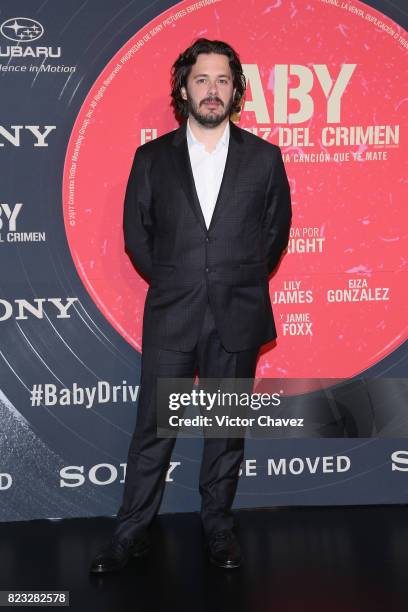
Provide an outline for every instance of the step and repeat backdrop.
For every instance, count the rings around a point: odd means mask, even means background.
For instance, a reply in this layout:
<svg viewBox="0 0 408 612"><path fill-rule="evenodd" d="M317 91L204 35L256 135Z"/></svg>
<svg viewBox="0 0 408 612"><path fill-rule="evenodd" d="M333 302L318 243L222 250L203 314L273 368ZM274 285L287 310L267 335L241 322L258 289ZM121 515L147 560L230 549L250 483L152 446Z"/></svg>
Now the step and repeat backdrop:
<svg viewBox="0 0 408 612"><path fill-rule="evenodd" d="M121 501L128 448L135 423L140 376L143 309L148 285L134 270L124 251L122 232L123 197L136 147L178 127L170 106L170 68L179 53L199 37L226 40L239 52L248 84L239 126L281 147L292 193L293 218L288 251L269 284L278 332L277 341L263 347L256 372L259 378L316 379L319 392L303 393L301 415L307 425L301 432L280 427L275 437L247 441L235 508L288 505L408 503L408 365L407 322L408 280L406 119L407 115L408 39L405 1L279 0L209 0L173 2L142 0L71 0L58 6L46 0L6 0L0 14L0 154L2 167L0 202L0 519L17 520L115 514ZM169 468L161 512L198 510L200 501L197 487L202 445L201 438L179 438Z"/></svg>

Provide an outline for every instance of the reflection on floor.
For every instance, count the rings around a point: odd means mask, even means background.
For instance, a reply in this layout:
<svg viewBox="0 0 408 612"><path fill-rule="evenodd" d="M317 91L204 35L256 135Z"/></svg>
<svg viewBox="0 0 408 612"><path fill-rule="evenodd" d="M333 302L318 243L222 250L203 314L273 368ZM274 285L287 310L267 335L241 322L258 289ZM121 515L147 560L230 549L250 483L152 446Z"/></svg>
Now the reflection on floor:
<svg viewBox="0 0 408 612"><path fill-rule="evenodd" d="M323 612L408 611L408 508L401 506L394 507L309 508L239 511L235 513L238 533L245 557L245 564L237 570L222 570L210 565L206 558L198 513L160 515L151 527L152 549L148 557L132 563L120 573L106 576L90 576L87 571L92 557L110 536L113 521L107 518L25 522L0 524L0 590L64 590L70 592L70 609L77 611L120 612L124 610L160 612L222 612L294 612L304 611Z"/></svg>

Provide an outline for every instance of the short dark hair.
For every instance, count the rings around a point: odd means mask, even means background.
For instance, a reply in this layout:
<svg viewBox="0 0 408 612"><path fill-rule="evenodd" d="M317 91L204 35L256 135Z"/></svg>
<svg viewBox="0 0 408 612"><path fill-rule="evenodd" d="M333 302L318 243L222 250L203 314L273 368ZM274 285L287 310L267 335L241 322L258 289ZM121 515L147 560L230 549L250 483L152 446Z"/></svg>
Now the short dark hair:
<svg viewBox="0 0 408 612"><path fill-rule="evenodd" d="M198 54L206 54L215 53L227 56L233 77L233 85L236 89L231 110L231 114L240 113L242 101L246 87L246 81L238 53L229 45L224 42L216 40L212 41L204 38L198 38L192 45L179 55L172 67L171 74L171 94L172 102L176 115L182 118L188 118L188 108L187 101L182 98L181 93L181 88L186 86L188 77L192 67L196 63Z"/></svg>

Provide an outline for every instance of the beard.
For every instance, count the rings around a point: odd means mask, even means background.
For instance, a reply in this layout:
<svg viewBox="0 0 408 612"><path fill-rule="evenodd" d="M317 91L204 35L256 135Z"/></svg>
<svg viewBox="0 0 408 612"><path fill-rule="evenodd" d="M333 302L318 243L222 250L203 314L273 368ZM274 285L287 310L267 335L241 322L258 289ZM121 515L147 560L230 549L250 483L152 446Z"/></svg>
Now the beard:
<svg viewBox="0 0 408 612"><path fill-rule="evenodd" d="M233 103L233 95L225 106L221 99L217 97L209 97L204 99L198 104L196 104L187 91L187 110L194 118L198 123L205 127L216 127L222 123L226 118L230 116ZM206 102L218 102L221 113L216 109L204 111L200 110L204 106Z"/></svg>

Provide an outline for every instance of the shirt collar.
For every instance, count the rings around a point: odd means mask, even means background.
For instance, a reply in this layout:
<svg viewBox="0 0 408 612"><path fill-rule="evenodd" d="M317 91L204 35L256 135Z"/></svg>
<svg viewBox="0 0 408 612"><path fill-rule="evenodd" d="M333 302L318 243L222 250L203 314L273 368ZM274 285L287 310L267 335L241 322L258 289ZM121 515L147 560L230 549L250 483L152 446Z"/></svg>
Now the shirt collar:
<svg viewBox="0 0 408 612"><path fill-rule="evenodd" d="M225 128L223 133L219 140L218 140L216 145L215 150L223 146L229 147L228 146L229 143L230 129L229 121L228 121ZM204 148L204 144L197 139L194 135L190 127L189 119L187 119L187 139L189 146L198 145Z"/></svg>

